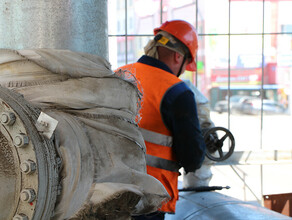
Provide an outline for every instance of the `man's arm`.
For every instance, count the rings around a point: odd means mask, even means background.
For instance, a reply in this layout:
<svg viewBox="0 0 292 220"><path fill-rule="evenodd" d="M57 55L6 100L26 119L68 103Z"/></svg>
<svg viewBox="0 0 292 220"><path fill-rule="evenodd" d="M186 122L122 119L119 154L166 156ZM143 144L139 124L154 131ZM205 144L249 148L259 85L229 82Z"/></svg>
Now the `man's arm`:
<svg viewBox="0 0 292 220"><path fill-rule="evenodd" d="M163 118L165 124L172 133L173 137L173 149L176 155L177 159L180 164L184 168L186 172L194 172L195 170L200 168L202 164L205 157L205 149L206 149L203 137L201 131L197 114L196 104L194 96L191 90L186 87L184 83L180 83L171 88L165 95L162 102L161 107L162 118Z"/></svg>

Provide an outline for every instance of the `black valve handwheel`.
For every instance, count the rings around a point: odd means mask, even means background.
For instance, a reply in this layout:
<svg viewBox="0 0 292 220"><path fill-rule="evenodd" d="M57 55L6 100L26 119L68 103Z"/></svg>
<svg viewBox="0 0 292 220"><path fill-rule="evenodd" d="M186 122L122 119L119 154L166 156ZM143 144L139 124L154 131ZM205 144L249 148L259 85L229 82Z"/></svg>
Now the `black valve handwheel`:
<svg viewBox="0 0 292 220"><path fill-rule="evenodd" d="M204 134L204 140L206 144L206 155L210 160L217 161L223 161L227 159L231 156L234 151L235 145L235 141L234 137L231 132L227 129L223 127L215 127L208 129ZM224 146L228 146L228 151L223 151L223 147L227 148Z"/></svg>

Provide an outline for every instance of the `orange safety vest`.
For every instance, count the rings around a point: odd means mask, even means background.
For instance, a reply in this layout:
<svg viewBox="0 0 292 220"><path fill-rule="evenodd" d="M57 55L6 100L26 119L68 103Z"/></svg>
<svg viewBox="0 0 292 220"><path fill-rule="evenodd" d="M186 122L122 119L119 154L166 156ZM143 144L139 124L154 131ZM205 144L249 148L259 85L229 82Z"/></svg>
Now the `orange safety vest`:
<svg viewBox="0 0 292 220"><path fill-rule="evenodd" d="M164 123L160 111L160 106L163 98L168 89L169 89L174 85L183 81L170 73L159 68L153 67L149 65L141 63L134 63L121 67L121 69L126 69L134 74L140 83L143 90L143 96L142 107L140 112L141 118L139 125L140 129L145 141L146 147L146 155L147 173L159 180L165 187L171 197L170 201L164 204L163 205L160 211L171 213L175 213L175 206L178 199L178 189L177 185L179 172L178 171L179 167L175 156L172 149L172 137L171 133Z"/></svg>

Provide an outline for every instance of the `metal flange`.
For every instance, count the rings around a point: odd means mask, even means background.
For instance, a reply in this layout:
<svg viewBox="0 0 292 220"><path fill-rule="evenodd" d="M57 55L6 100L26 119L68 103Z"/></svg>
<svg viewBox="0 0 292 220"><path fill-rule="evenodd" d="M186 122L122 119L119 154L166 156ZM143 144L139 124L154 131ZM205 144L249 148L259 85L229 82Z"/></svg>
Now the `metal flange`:
<svg viewBox="0 0 292 220"><path fill-rule="evenodd" d="M55 148L52 139L48 139L41 135L35 126L37 119L41 111L35 108L23 98L20 94L13 92L6 88L0 87L0 179L0 219L27 220L37 220L45 218L49 219L52 215L56 200L57 194L57 187L59 183L58 178L58 168Z"/></svg>

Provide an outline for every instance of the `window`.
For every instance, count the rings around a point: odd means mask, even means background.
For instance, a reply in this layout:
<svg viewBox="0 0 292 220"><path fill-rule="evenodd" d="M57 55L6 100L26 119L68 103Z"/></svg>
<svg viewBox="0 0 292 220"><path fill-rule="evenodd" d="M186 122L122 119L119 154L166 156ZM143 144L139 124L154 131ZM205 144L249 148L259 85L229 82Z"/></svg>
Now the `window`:
<svg viewBox="0 0 292 220"><path fill-rule="evenodd" d="M197 56L197 72L188 72L181 76L190 80L209 99L211 108L211 117L215 124L230 129L234 134L236 141L236 151L277 150L291 150L291 142L290 135L292 128L291 106L292 102L292 88L291 83L292 77L292 21L291 16L292 0L167 0L111 0L108 10L109 22L113 27L109 27L110 61L114 69L120 66L137 60L143 53L143 48L153 35L153 30L166 20L179 19L186 20L196 27L199 37L199 50ZM260 100L259 113L254 115L243 113L233 114L231 97L238 95L256 98ZM281 111L274 114L265 114L266 100L270 101L281 107ZM214 107L218 102L225 100L227 104L226 112L220 113L215 111ZM251 193L254 199L255 195L271 192L261 185L256 193ZM115 25L119 27L119 22L123 22L125 28L121 31L115 32ZM118 44L124 44L125 52L121 53L116 50ZM263 165L262 173L268 172ZM114 4L120 5L117 10ZM244 199L248 199L246 194ZM119 40L122 36L123 40Z"/></svg>

